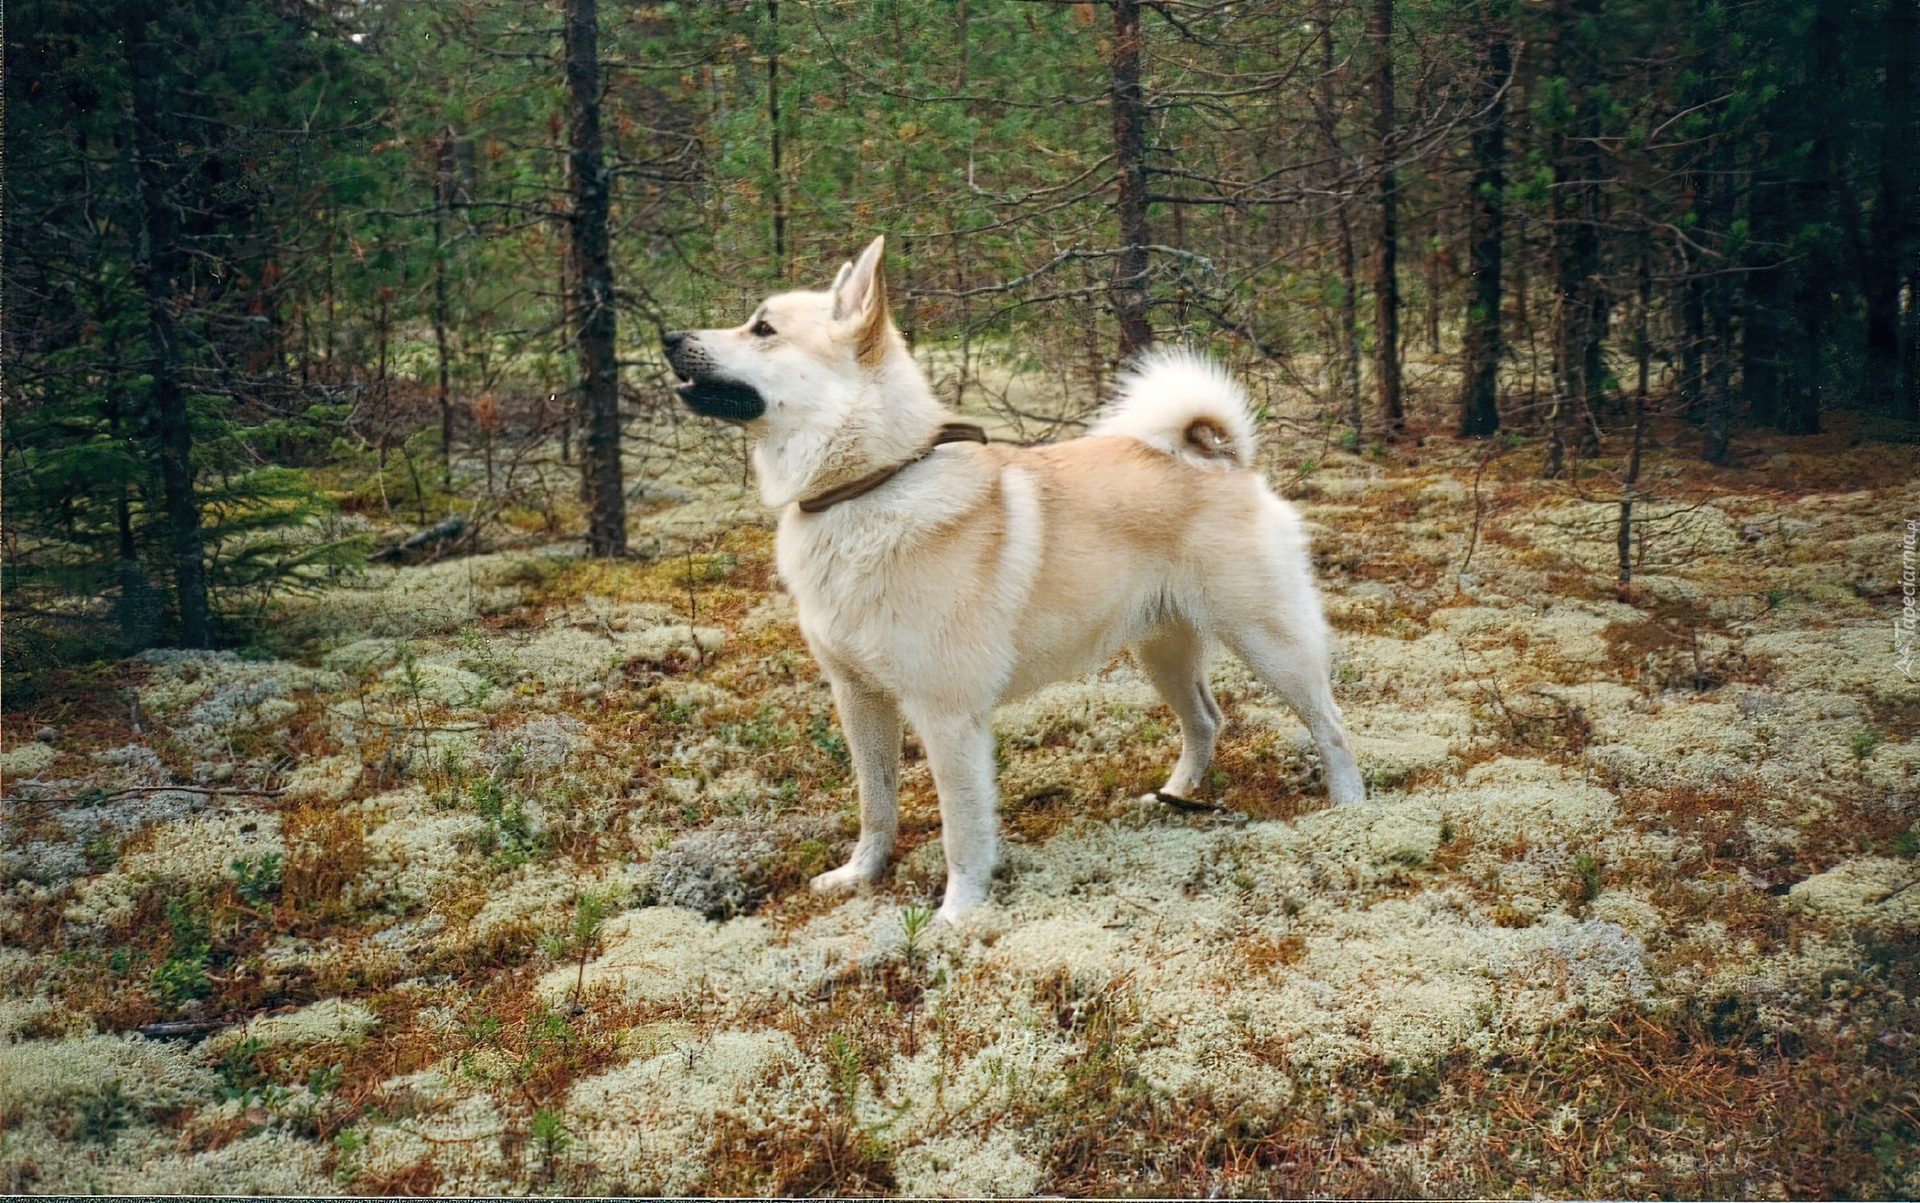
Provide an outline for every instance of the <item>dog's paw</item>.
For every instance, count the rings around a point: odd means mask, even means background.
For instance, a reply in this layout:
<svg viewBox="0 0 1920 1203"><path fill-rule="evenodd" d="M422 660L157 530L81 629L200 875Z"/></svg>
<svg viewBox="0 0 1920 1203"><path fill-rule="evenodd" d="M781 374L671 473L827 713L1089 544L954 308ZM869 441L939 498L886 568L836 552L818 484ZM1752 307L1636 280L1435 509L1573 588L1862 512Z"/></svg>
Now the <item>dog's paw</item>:
<svg viewBox="0 0 1920 1203"><path fill-rule="evenodd" d="M822 873L811 879L811 890L822 893L846 892L855 889L869 880L869 876L858 864L850 863L837 869Z"/></svg>
<svg viewBox="0 0 1920 1203"><path fill-rule="evenodd" d="M965 921L965 917L974 908L970 906L962 907L956 907L949 905L943 905L935 912L935 919L937 923L949 927L956 927Z"/></svg>
<svg viewBox="0 0 1920 1203"><path fill-rule="evenodd" d="M1349 805L1365 801L1367 796L1366 779L1350 758L1343 764L1336 764L1327 775L1327 786L1330 803L1337 806Z"/></svg>
<svg viewBox="0 0 1920 1203"><path fill-rule="evenodd" d="M986 901L988 894L988 884L986 880L957 880L950 876L947 883L943 903L936 913L936 919L950 926L956 925L977 906Z"/></svg>

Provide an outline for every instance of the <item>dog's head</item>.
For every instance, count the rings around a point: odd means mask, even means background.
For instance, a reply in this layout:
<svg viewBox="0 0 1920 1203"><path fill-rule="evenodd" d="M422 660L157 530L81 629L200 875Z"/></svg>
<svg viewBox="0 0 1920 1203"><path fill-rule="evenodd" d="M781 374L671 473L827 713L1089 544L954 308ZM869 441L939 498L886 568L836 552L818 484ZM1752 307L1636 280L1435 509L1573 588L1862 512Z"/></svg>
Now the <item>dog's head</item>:
<svg viewBox="0 0 1920 1203"><path fill-rule="evenodd" d="M696 413L744 424L761 434L828 423L844 416L851 399L897 347L905 351L891 323L882 268L884 238L874 238L856 261L843 266L830 290L785 292L765 300L739 327L666 332L663 337L669 364L680 379L679 396Z"/></svg>

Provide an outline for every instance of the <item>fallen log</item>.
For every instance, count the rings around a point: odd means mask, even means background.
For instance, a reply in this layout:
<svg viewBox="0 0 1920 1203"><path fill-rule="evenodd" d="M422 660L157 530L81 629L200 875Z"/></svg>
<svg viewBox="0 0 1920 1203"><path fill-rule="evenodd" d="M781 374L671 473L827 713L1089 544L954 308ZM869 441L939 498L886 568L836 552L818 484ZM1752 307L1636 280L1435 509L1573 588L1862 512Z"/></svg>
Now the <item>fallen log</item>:
<svg viewBox="0 0 1920 1203"><path fill-rule="evenodd" d="M368 555L368 562L393 562L403 560L409 555L435 545L458 539L466 531L468 523L465 515L454 513L439 522L418 531L396 544L390 545Z"/></svg>

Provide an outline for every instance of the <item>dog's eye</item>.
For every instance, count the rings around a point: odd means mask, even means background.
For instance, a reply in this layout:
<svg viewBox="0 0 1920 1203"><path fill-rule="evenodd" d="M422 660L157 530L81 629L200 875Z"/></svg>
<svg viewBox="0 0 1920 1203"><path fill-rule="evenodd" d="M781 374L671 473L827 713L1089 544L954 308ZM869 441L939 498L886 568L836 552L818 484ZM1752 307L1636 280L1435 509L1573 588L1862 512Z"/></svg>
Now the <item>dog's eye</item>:
<svg viewBox="0 0 1920 1203"><path fill-rule="evenodd" d="M758 337L769 337L777 333L765 319L759 319L749 332Z"/></svg>

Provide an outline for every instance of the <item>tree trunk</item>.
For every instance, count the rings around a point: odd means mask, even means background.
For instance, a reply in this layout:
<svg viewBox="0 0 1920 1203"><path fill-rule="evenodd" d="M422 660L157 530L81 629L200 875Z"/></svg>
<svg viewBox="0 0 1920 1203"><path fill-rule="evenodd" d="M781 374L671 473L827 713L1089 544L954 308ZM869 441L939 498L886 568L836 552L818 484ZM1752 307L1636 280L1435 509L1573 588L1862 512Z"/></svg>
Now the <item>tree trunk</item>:
<svg viewBox="0 0 1920 1203"><path fill-rule="evenodd" d="M439 149L434 224L434 299L433 320L437 359L437 387L441 434L440 451L444 489L450 492L452 487L451 468L453 433L453 420L450 393L450 366L448 344L449 304L444 262L445 218L453 196L455 141L453 128L445 128Z"/></svg>
<svg viewBox="0 0 1920 1203"><path fill-rule="evenodd" d="M1634 399L1636 428L1642 424L1650 389L1650 371L1652 351L1651 329L1652 283L1650 251L1643 243L1637 265L1637 302L1634 314L1634 345L1636 368L1636 380ZM1628 483L1632 484L1637 478L1637 459L1630 469Z"/></svg>
<svg viewBox="0 0 1920 1203"><path fill-rule="evenodd" d="M1732 313L1736 278L1721 262L1703 283L1705 345L1702 352L1703 372L1701 384L1703 459L1722 467L1729 462L1734 400L1731 387L1732 357ZM1704 154L1704 171L1695 208L1701 230L1710 236L1733 228L1737 207L1732 171L1738 165L1717 114L1712 117ZM1715 38L1705 64L1710 78L1719 78L1726 70L1726 38Z"/></svg>
<svg viewBox="0 0 1920 1203"><path fill-rule="evenodd" d="M334 365L336 318L335 265L334 254L338 236L337 225L338 209L328 212L328 229L325 239L325 261L326 265L324 354L331 378Z"/></svg>
<svg viewBox="0 0 1920 1203"><path fill-rule="evenodd" d="M1337 249L1342 286L1338 315L1340 337L1338 383L1344 398L1346 423L1357 432L1364 424L1361 374L1357 322L1357 256L1349 212L1343 204L1336 212Z"/></svg>
<svg viewBox="0 0 1920 1203"><path fill-rule="evenodd" d="M1772 426L1779 423L1778 342L1778 268L1764 268L1753 273L1747 283L1747 295L1742 326L1742 394L1745 399L1749 421L1755 425Z"/></svg>
<svg viewBox="0 0 1920 1203"><path fill-rule="evenodd" d="M917 279L912 234L903 231L898 239L904 286L900 330L909 350L914 349L917 338ZM904 90L907 77L908 60L905 51L904 29L901 20L901 4L891 5L891 24L895 62L896 86ZM905 208L912 194L908 179L906 154L900 153L895 156L893 166L894 203ZM907 229L913 228L909 216ZM961 37L964 45L964 27Z"/></svg>
<svg viewBox="0 0 1920 1203"><path fill-rule="evenodd" d="M1908 301L1903 355L1906 396L1906 413L1909 420L1920 421L1920 254L1910 255L1907 289Z"/></svg>
<svg viewBox="0 0 1920 1203"><path fill-rule="evenodd" d="M1441 353L1441 326L1440 317L1443 288L1444 253L1445 249L1444 208L1436 208L1434 223L1434 231L1423 260L1424 303L1423 308L1423 330L1428 352L1433 357Z"/></svg>
<svg viewBox="0 0 1920 1203"><path fill-rule="evenodd" d="M901 320L901 334L910 352L915 348L917 337L917 280L915 266L913 240L911 236L902 236L900 241L904 292Z"/></svg>
<svg viewBox="0 0 1920 1203"><path fill-rule="evenodd" d="M767 0L769 39L767 78L771 163L772 228L774 247L774 279L784 281L787 274L787 218L782 159L782 127L779 85L779 53L780 49L779 0Z"/></svg>
<svg viewBox="0 0 1920 1203"><path fill-rule="evenodd" d="M1704 354L1703 404L1703 458L1719 467L1729 463L1732 413L1732 399L1730 382L1731 360L1731 309L1730 284L1726 276L1712 280L1706 300L1708 343Z"/></svg>
<svg viewBox="0 0 1920 1203"><path fill-rule="evenodd" d="M1472 267L1469 308L1463 339L1460 434L1464 437L1486 436L1499 430L1498 375L1503 353L1501 314L1505 115L1503 89L1511 69L1511 54L1504 30L1483 27L1474 53L1479 76L1478 107L1488 110L1470 134L1475 170L1472 180Z"/></svg>
<svg viewBox="0 0 1920 1203"><path fill-rule="evenodd" d="M1890 410L1901 410L1909 390L1903 387L1900 318L1901 282L1915 254L1913 156L1920 151L1913 139L1912 47L1916 15L1913 0L1889 0L1885 22L1885 100L1882 111L1879 193L1873 210L1870 252L1860 257L1862 269L1861 289L1866 305L1866 353L1869 391L1876 401Z"/></svg>
<svg viewBox="0 0 1920 1203"><path fill-rule="evenodd" d="M1834 216L1834 173L1832 133L1825 92L1830 85L1837 52L1835 0L1819 0L1811 36L1807 41L1807 159L1805 171L1795 190L1795 224L1808 232L1797 267L1789 332L1791 376L1781 428L1788 434L1819 434L1823 367L1822 340L1832 308L1834 258L1827 228Z"/></svg>
<svg viewBox="0 0 1920 1203"><path fill-rule="evenodd" d="M1641 464L1646 424L1651 346L1649 324L1652 296L1651 264L1647 248L1643 245L1639 256L1637 302L1634 313L1635 354L1638 380L1633 395L1633 423L1628 464L1624 475L1616 536L1617 570L1617 588L1621 601L1629 600L1632 575L1630 554L1632 516Z"/></svg>
<svg viewBox="0 0 1920 1203"><path fill-rule="evenodd" d="M147 5L136 6L124 40L134 92L135 149L145 241L142 269L151 368L151 392L159 438L159 457L183 646L202 649L213 645L202 527L192 463L192 431L187 396L180 377L180 336L173 304L188 262L180 246L178 217L172 195L174 138L164 127L167 84L163 77L165 50L149 41Z"/></svg>
<svg viewBox="0 0 1920 1203"><path fill-rule="evenodd" d="M1567 437L1585 438L1599 381L1602 304L1598 279L1599 258L1597 197L1599 116L1590 50L1583 45L1565 62L1556 45L1556 59L1574 94L1573 134L1558 129L1550 137L1554 185L1552 194L1553 242L1558 296L1553 344L1554 398L1549 421L1547 460L1544 475L1551 480L1564 471ZM1562 38L1575 39L1574 28L1597 17L1597 0L1577 0L1574 13L1563 22Z"/></svg>
<svg viewBox="0 0 1920 1203"><path fill-rule="evenodd" d="M1701 416L1702 374L1702 353L1707 341L1704 302L1706 283L1690 275L1679 282L1682 329L1680 396L1680 413L1687 421L1698 422Z"/></svg>
<svg viewBox="0 0 1920 1203"><path fill-rule="evenodd" d="M150 645L155 635L152 590L138 558L138 550L131 514L131 491L126 462L116 464L115 513L118 593L114 609L122 651L130 653ZM106 399L106 413L110 437L116 446L122 445L123 434L121 409L117 395L109 392Z"/></svg>
<svg viewBox="0 0 1920 1203"><path fill-rule="evenodd" d="M1374 116L1378 169L1379 236L1373 254L1373 279L1375 308L1377 420L1382 432L1390 436L1404 428L1399 349L1399 303L1397 272L1397 185L1393 162L1396 151L1396 116L1391 50L1394 0L1374 0L1369 33L1374 43Z"/></svg>
<svg viewBox="0 0 1920 1203"><path fill-rule="evenodd" d="M1357 432L1363 424L1357 333L1357 278L1355 249L1349 210L1343 201L1334 209L1336 252L1342 288L1338 303L1338 348L1333 383L1346 423ZM1315 16L1321 30L1320 97L1319 114L1324 140L1337 165L1344 168L1345 156L1338 130L1338 112L1334 76L1335 58L1330 0L1318 0Z"/></svg>
<svg viewBox="0 0 1920 1203"><path fill-rule="evenodd" d="M1761 426L1775 426L1780 421L1780 350L1783 334L1779 311L1784 268L1760 260L1747 275L1741 337L1741 389L1750 423ZM1753 190L1750 209L1755 241L1764 245L1783 243L1786 236L1782 230L1778 187L1763 179L1764 162L1758 153L1753 178L1761 184Z"/></svg>
<svg viewBox="0 0 1920 1203"><path fill-rule="evenodd" d="M1597 186L1589 190L1587 197L1592 247L1589 260L1592 266L1588 280L1586 336L1583 348L1582 391L1577 419L1579 423L1581 455L1598 456L1601 450L1597 417L1603 410L1607 377L1604 353L1612 308L1608 286L1602 275L1599 232L1606 218L1601 202L1600 190ZM1597 172L1600 168L1596 160L1590 170Z"/></svg>
<svg viewBox="0 0 1920 1203"><path fill-rule="evenodd" d="M1539 360L1537 330L1531 310L1531 269L1529 260L1530 240L1528 235L1527 210L1523 206L1517 213L1512 269L1514 302L1513 311L1516 332L1526 343L1528 367L1527 401L1525 411L1528 425L1537 421L1539 405Z"/></svg>
<svg viewBox="0 0 1920 1203"><path fill-rule="evenodd" d="M567 134L556 116L550 123L555 158L562 166L561 189L550 201L553 224L554 244L558 250L554 260L555 282L554 299L555 369L560 378L545 381L553 391L549 399L557 402L561 426L560 463L577 467L574 437L580 397L568 367L574 334L572 329L573 289L569 274L571 254L571 204L573 164L564 142ZM579 473L578 490L583 506L587 501L587 473L583 470ZM492 475L489 467L487 477L490 496ZM491 435L489 431L486 442L490 448Z"/></svg>
<svg viewBox="0 0 1920 1203"><path fill-rule="evenodd" d="M1145 111L1140 79L1141 31L1139 0L1112 0L1114 19L1114 43L1111 62L1112 90L1111 98L1117 169L1116 209L1121 243L1112 284L1114 311L1119 324L1118 354L1123 360L1150 345L1154 336L1148 319L1148 243L1144 139Z"/></svg>
<svg viewBox="0 0 1920 1203"><path fill-rule="evenodd" d="M956 92L965 92L969 81L969 22L966 0L956 0L955 8L956 38L958 48L957 79Z"/></svg>
<svg viewBox="0 0 1920 1203"><path fill-rule="evenodd" d="M1552 364L1552 402L1547 421L1548 448L1543 474L1548 479L1558 478L1564 469L1569 416L1581 387L1577 379L1583 337L1580 326L1583 309L1581 294L1583 277L1573 243L1573 189L1567 184L1565 167L1555 165L1555 185L1550 204L1553 221L1551 244L1555 268L1556 298L1551 354ZM1552 139L1558 151L1563 140L1557 133ZM1557 165L1561 155L1554 154Z"/></svg>
<svg viewBox="0 0 1920 1203"><path fill-rule="evenodd" d="M1563 308L1557 338L1558 363L1554 420L1549 444L1553 465L1548 477L1555 476L1569 436L1577 440L1576 454L1579 446L1591 446L1591 429L1602 377L1605 306L1598 278L1598 240L1588 196L1575 196L1579 203L1560 266Z"/></svg>
<svg viewBox="0 0 1920 1203"><path fill-rule="evenodd" d="M622 473L615 310L608 227L611 187L601 161L596 0L565 0L566 79L571 105L570 153L573 191L571 234L575 313L585 426L582 465L588 512L588 553L594 556L617 556L626 552L625 499Z"/></svg>

